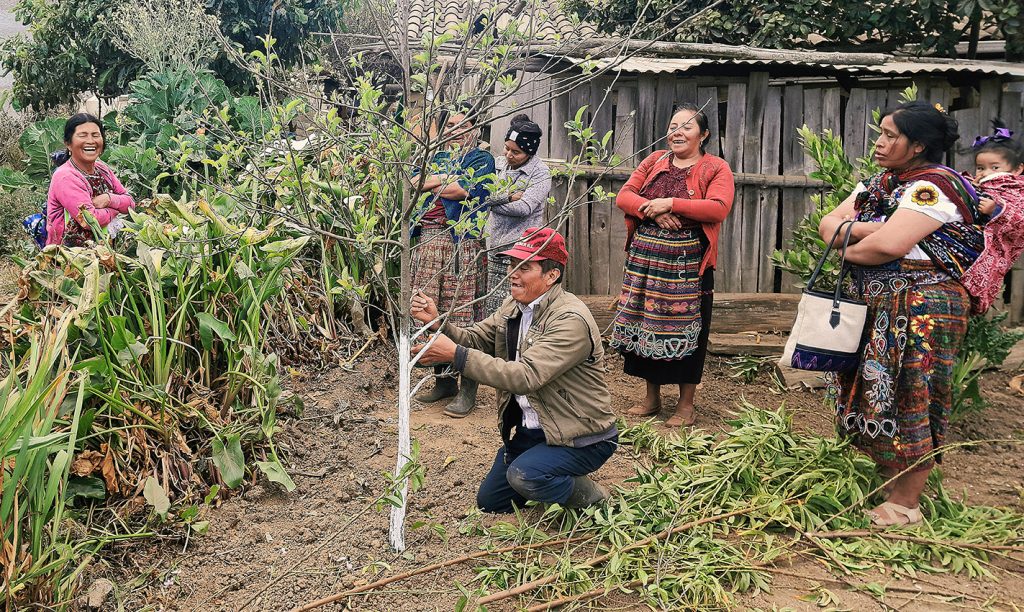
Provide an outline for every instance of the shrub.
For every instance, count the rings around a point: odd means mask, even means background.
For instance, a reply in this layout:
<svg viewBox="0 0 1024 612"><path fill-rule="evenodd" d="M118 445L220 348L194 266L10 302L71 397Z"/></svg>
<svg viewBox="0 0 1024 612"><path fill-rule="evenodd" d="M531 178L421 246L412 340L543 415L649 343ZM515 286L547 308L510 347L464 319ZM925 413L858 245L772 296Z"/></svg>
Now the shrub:
<svg viewBox="0 0 1024 612"><path fill-rule="evenodd" d="M1004 312L989 316L973 316L968 325L967 334L954 366L953 377L953 388L954 396L951 419L959 419L970 413L984 409L987 404L980 391L979 378L984 370L1001 365L1017 342L1024 338L1024 331L1008 330L1002 324L1009 314Z"/></svg>
<svg viewBox="0 0 1024 612"><path fill-rule="evenodd" d="M34 248L28 236L23 227L22 221L29 215L40 211L46 197L26 189L18 189L13 191L0 194L0 257L28 253Z"/></svg>

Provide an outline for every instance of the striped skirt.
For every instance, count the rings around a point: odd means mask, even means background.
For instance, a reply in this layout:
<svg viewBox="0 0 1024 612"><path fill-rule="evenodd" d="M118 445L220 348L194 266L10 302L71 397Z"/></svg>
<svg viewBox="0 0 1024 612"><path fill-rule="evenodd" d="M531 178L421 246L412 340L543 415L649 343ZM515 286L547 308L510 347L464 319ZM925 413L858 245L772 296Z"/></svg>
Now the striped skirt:
<svg viewBox="0 0 1024 612"><path fill-rule="evenodd" d="M697 226L668 230L646 223L638 228L626 259L622 290L614 323L610 345L622 352L657 360L680 360L695 352L698 348L702 328L701 313L701 278L699 270L704 248L701 242L702 230Z"/></svg>
<svg viewBox="0 0 1024 612"><path fill-rule="evenodd" d="M863 355L857 369L838 375L830 390L836 397L838 429L879 465L901 470L912 465L942 445L951 411L953 366L966 334L970 303L966 291L960 283L941 273L928 261L903 260L895 273L865 269L865 299L868 305L868 314L862 341ZM923 461L917 468L930 468L938 456Z"/></svg>
<svg viewBox="0 0 1024 612"><path fill-rule="evenodd" d="M451 310L449 321L457 326L468 326L486 317L483 302L472 303L485 294L485 259L482 241L473 239L462 239L456 247L448 229L425 227L422 231L419 241L414 251L412 263L413 291L422 291L436 302L438 310L442 315Z"/></svg>

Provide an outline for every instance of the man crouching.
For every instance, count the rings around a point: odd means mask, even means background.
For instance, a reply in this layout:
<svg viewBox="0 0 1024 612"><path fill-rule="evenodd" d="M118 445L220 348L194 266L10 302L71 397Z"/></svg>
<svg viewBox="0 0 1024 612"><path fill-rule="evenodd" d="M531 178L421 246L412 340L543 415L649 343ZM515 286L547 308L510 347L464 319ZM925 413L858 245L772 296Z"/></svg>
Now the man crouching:
<svg viewBox="0 0 1024 612"><path fill-rule="evenodd" d="M606 499L607 491L588 477L611 457L617 445L618 433L610 406L610 394L604 379L603 348L599 330L586 304L560 286L568 257L563 236L550 229L529 228L513 248L500 254L510 258L511 296L487 319L467 328L437 324L438 313L433 300L421 293L412 298L411 316L425 324L436 321L432 329L442 332L422 357L423 365L449 362L466 377L497 389L498 423L503 442L492 467L480 486L476 503L482 511L507 513L531 500L579 509Z"/></svg>

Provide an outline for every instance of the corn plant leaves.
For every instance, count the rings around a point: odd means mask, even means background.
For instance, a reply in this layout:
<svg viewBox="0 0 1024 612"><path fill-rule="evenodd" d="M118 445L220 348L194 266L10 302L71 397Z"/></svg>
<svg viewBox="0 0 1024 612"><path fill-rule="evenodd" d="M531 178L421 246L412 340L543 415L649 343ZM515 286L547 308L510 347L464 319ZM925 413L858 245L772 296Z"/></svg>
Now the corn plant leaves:
<svg viewBox="0 0 1024 612"><path fill-rule="evenodd" d="M266 476L271 481L280 484L289 492L293 491L297 487L288 475L278 460L273 461L261 461L257 462L257 466Z"/></svg>
<svg viewBox="0 0 1024 612"><path fill-rule="evenodd" d="M170 507L170 501L165 492L163 487L155 477L151 476L146 479L144 486L143 494L147 502L154 507L155 512L162 518L166 520Z"/></svg>
<svg viewBox="0 0 1024 612"><path fill-rule="evenodd" d="M215 333L222 341L229 342L237 341L237 337L227 324L208 313L201 313L197 315L200 328L200 335L203 346L205 350L211 350L213 343L213 334Z"/></svg>
<svg viewBox="0 0 1024 612"><path fill-rule="evenodd" d="M244 470L245 462L240 443L240 434L235 433L216 438L212 441L213 453L213 461L226 485L230 488L234 488L241 484L244 477Z"/></svg>

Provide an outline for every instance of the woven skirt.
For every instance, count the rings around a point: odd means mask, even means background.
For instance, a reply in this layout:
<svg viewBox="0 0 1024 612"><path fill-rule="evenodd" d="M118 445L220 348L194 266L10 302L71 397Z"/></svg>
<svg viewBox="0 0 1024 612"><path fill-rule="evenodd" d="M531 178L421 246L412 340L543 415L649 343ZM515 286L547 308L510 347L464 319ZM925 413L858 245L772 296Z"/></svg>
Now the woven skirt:
<svg viewBox="0 0 1024 612"><path fill-rule="evenodd" d="M508 275L508 257L495 254L489 254L487 264L487 288L486 311L488 315L496 311L510 294L510 281Z"/></svg>
<svg viewBox="0 0 1024 612"><path fill-rule="evenodd" d="M838 375L830 389L836 398L837 426L841 434L851 437L854 445L866 453L879 465L900 470L909 467L939 448L943 443L952 406L953 366L966 334L970 303L966 291L960 283L941 273L928 261L903 260L896 271L865 270L864 297L868 305L861 360L856 370ZM926 469L941 458L936 455L921 462L917 468Z"/></svg>
<svg viewBox="0 0 1024 612"><path fill-rule="evenodd" d="M468 326L483 319L486 313L483 301L472 303L485 294L485 258L482 241L472 239L462 239L456 246L448 229L427 227L423 229L413 256L413 291L422 291L436 302L438 311L443 314L451 310L449 321L455 325Z"/></svg>
<svg viewBox="0 0 1024 612"><path fill-rule="evenodd" d="M692 382L692 367L679 362L700 351L702 337L706 349L706 329L710 323L710 317L705 325L702 315L702 298L710 301L713 291L713 276L703 280L699 271L706 241L699 226L687 227L677 230L667 230L651 224L643 224L638 229L627 256L622 289L612 331L611 345L625 356L627 363L644 364L635 360L670 362L669 371L681 375L690 374L684 382ZM663 372L650 371L652 383L669 384L681 381L675 376L665 377ZM645 373L649 368L628 366L628 373L648 377ZM699 367L703 369L703 355Z"/></svg>

